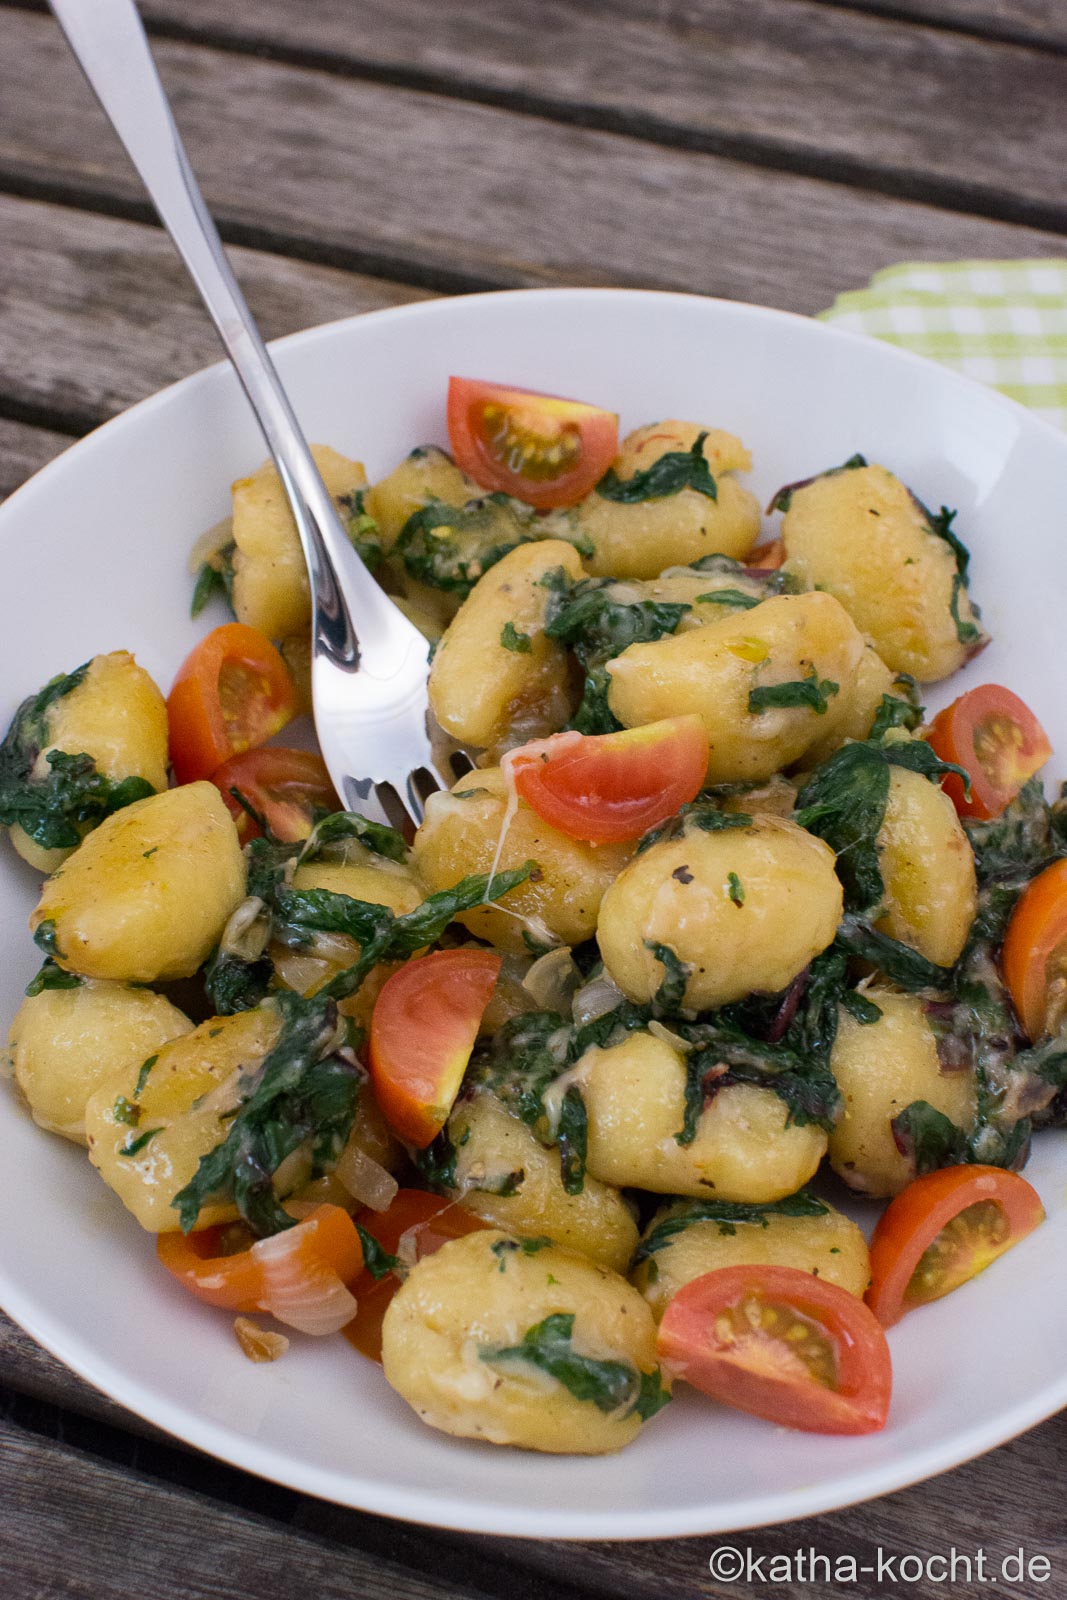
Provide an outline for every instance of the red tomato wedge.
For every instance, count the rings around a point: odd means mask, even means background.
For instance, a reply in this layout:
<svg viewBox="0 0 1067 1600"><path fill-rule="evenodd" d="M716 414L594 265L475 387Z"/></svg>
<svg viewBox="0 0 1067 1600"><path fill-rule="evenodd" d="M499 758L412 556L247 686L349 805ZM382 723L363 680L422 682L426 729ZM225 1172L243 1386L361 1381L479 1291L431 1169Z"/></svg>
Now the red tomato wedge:
<svg viewBox="0 0 1067 1600"><path fill-rule="evenodd" d="M447 1120L476 1040L481 1019L498 979L502 958L491 951L473 947L438 951L411 960L386 979L374 1007L370 1024L369 1061L374 1090L383 1114L400 1137L420 1149L430 1143Z"/></svg>
<svg viewBox="0 0 1067 1600"><path fill-rule="evenodd" d="M1058 860L1045 869L1025 888L1013 911L1001 953L1001 969L1017 1013L1030 1040L1035 1043L1062 1019L1065 997L1062 992L1067 971L1067 860Z"/></svg>
<svg viewBox="0 0 1067 1600"><path fill-rule="evenodd" d="M976 1275L1035 1228L1046 1217L1042 1202L1031 1184L1013 1172L985 1166L953 1166L921 1176L891 1201L877 1224L870 1246L872 1282L865 1299L883 1326L890 1327L913 1308L946 1295Z"/></svg>
<svg viewBox="0 0 1067 1600"><path fill-rule="evenodd" d="M159 1261L194 1295L210 1304L238 1312L262 1311L299 1330L316 1336L336 1332L354 1317L358 1304L347 1286L357 1279L364 1261L358 1231L346 1211L335 1205L319 1205L305 1220L274 1236L259 1240L233 1254L221 1254L226 1227L214 1227L192 1234L172 1233L160 1235L156 1244Z"/></svg>
<svg viewBox="0 0 1067 1600"><path fill-rule="evenodd" d="M381 1330L385 1312L403 1280L403 1275L411 1265L436 1251L451 1240L489 1226L449 1198L418 1190L400 1189L385 1213L366 1211L359 1216L359 1223L382 1247L387 1254L400 1258L400 1270L389 1270L377 1278L366 1268L353 1286L359 1308L356 1317L344 1330L345 1337L363 1354L375 1361L381 1361Z"/></svg>
<svg viewBox="0 0 1067 1600"><path fill-rule="evenodd" d="M746 565L749 571L758 572L774 571L782 566L786 558L786 551L784 543L780 538L754 548L746 558Z"/></svg>
<svg viewBox="0 0 1067 1600"><path fill-rule="evenodd" d="M509 494L542 511L574 505L590 492L611 465L618 451L618 415L584 403L472 379L451 377L448 395L448 430L453 453L459 467L484 488Z"/></svg>
<svg viewBox="0 0 1067 1600"><path fill-rule="evenodd" d="M709 755L709 738L700 716L686 715L607 735L585 735L575 732L562 733L510 750L501 763L519 794L542 819L569 836L594 843L635 839L693 799L705 782Z"/></svg>
<svg viewBox="0 0 1067 1600"><path fill-rule="evenodd" d="M170 755L177 781L182 784L210 777L222 763L241 752L265 743L290 722L297 712L297 693L285 662L270 640L257 630L237 622L218 627L200 641L180 667L167 702L170 736Z"/></svg>
<svg viewBox="0 0 1067 1600"><path fill-rule="evenodd" d="M712 1398L780 1425L828 1434L866 1434L883 1428L888 1412L892 1381L890 1353L880 1324L866 1305L845 1290L794 1267L755 1265L721 1268L691 1281L670 1301L658 1332L658 1352L667 1376L684 1379Z"/></svg>
<svg viewBox="0 0 1067 1600"><path fill-rule="evenodd" d="M261 828L232 792L237 790L266 823L272 835L283 842L293 842L306 838L312 829L317 811L333 812L341 807L322 757L309 751L272 746L242 752L225 762L211 774L211 780L220 790L236 822L242 845L262 833Z"/></svg>
<svg viewBox="0 0 1067 1600"><path fill-rule="evenodd" d="M1051 745L1039 721L1019 697L1000 685L982 685L965 693L935 717L925 736L940 759L961 765L971 778L971 793L968 799L961 780L956 774L947 774L941 782L961 816L986 819L1000 815L1029 779L1044 765L1051 755Z"/></svg>

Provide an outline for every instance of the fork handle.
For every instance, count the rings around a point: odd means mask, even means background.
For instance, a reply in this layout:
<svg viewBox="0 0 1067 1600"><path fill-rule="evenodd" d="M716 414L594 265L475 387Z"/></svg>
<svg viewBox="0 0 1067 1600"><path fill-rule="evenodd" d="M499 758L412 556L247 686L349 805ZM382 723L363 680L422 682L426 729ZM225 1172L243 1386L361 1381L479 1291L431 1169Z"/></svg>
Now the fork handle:
<svg viewBox="0 0 1067 1600"><path fill-rule="evenodd" d="M161 83L134 0L48 0L51 8L85 75L138 172L165 227L189 271L247 395L292 506L309 573L318 646L351 672L359 665L361 643L377 668L410 647L413 629L372 578L354 551L237 283L193 173ZM335 573L344 572L348 604Z"/></svg>

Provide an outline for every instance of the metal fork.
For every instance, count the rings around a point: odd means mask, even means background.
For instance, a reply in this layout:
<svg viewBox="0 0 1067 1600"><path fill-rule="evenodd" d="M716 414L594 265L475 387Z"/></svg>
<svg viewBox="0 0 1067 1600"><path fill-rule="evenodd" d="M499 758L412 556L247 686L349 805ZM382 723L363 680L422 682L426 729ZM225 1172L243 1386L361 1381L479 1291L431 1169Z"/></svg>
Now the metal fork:
<svg viewBox="0 0 1067 1600"><path fill-rule="evenodd" d="M326 764L344 806L409 831L422 820L425 798L442 785L427 727L428 646L425 639L373 580L351 543L231 269L189 163L133 0L48 0L83 71L140 176L165 227L189 271L238 376L275 463L292 509L308 568L312 603L312 687L316 729Z"/></svg>

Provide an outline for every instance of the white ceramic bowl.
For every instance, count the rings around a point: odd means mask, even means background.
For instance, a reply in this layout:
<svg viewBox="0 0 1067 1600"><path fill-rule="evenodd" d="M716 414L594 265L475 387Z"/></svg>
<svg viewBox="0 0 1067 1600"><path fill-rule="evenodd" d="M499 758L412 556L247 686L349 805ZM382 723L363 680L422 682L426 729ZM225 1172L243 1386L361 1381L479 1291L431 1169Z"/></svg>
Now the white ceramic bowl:
<svg viewBox="0 0 1067 1600"><path fill-rule="evenodd" d="M35 1337L81 1375L147 1419L221 1458L295 1488L360 1508L454 1528L511 1534L618 1539L715 1532L816 1513L883 1493L950 1467L1020 1432L1067 1403L1067 1371L1060 1332L1067 1321L1067 1279L1049 1265L1067 1246L1067 1138L1040 1136L1028 1171L1049 1209L1049 1222L976 1282L906 1320L890 1334L896 1377L889 1426L875 1437L841 1440L785 1432L685 1393L620 1456L595 1459L550 1458L451 1439L427 1429L344 1340L299 1341L277 1365L249 1365L234 1341L229 1316L196 1305L155 1266L153 1243L97 1178L80 1150L37 1130L6 1090L0 1096L4 1228L0 1229L0 1304ZM992 392L894 349L787 314L706 299L624 291L564 290L467 297L385 311L303 333L278 344L276 359L309 435L362 459L374 479L417 443L445 440L446 378L455 371L583 398L620 411L624 428L671 415L735 429L754 451L753 486L765 501L774 488L862 452L896 470L929 504L959 506L959 531L973 549L973 589L996 641L975 665L929 699L940 705L970 683L1004 681L1034 707L1059 751L1051 770L1067 772L1067 653L1063 652L1060 577L1067 439ZM220 365L133 408L63 455L0 508L1 718L53 674L110 648L129 647L165 688L194 639L219 617L188 621L187 553L194 536L228 512L228 485L265 455L232 373ZM0 851L0 1017L6 1025L39 961L25 929L38 882L6 846Z"/></svg>

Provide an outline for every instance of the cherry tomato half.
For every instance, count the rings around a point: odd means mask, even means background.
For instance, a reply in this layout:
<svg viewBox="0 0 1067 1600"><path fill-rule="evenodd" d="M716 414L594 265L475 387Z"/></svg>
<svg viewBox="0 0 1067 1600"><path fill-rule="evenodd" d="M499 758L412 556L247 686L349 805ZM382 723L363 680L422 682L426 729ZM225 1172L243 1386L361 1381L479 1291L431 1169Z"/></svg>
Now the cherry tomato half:
<svg viewBox="0 0 1067 1600"><path fill-rule="evenodd" d="M1017 1013L1030 1040L1034 1043L1061 1021L1067 997L1067 860L1058 860L1045 869L1025 888L1013 911L1001 953L1001 968Z"/></svg>
<svg viewBox="0 0 1067 1600"><path fill-rule="evenodd" d="M358 1218L360 1225L392 1256L403 1255L405 1264L399 1272L391 1270L376 1279L366 1267L353 1287L359 1306L356 1318L344 1328L345 1337L363 1354L375 1361L381 1361L381 1327L388 1306L401 1284L405 1267L433 1253L451 1240L489 1226L452 1199L418 1190L400 1189L385 1212L363 1211Z"/></svg>
<svg viewBox="0 0 1067 1600"><path fill-rule="evenodd" d="M453 453L460 468L483 487L514 496L543 511L573 505L589 493L614 461L618 448L618 415L583 403L472 379L452 377L448 387L448 430Z"/></svg>
<svg viewBox="0 0 1067 1600"><path fill-rule="evenodd" d="M892 1200L877 1224L870 1246L872 1283L865 1298L883 1326L890 1327L914 1307L942 1297L984 1270L989 1264L1033 1230L1046 1217L1040 1198L1030 1184L1013 1172L984 1166L955 1166L934 1171L917 1179Z"/></svg>
<svg viewBox="0 0 1067 1600"><path fill-rule="evenodd" d="M320 756L310 751L272 746L242 752L224 763L212 773L211 780L220 790L236 822L242 845L262 833L260 826L232 793L236 788L254 810L264 818L273 836L286 843L308 838L317 811L335 812L340 805L324 762Z"/></svg>
<svg viewBox="0 0 1067 1600"><path fill-rule="evenodd" d="M386 980L375 1003L370 1025L369 1064L376 1097L387 1120L399 1136L420 1149L429 1144L447 1120L476 1040L481 1019L498 979L502 957L490 951L472 947L437 951L408 961Z"/></svg>
<svg viewBox="0 0 1067 1600"><path fill-rule="evenodd" d="M706 778L709 750L708 734L700 716L685 715L606 735L559 734L518 748L504 756L503 768L513 779L516 791L542 819L572 838L598 843L633 839L677 812L681 805L695 798Z"/></svg>
<svg viewBox="0 0 1067 1600"><path fill-rule="evenodd" d="M223 762L241 751L263 744L285 727L297 712L297 698L293 681L281 655L266 636L242 623L229 623L215 629L199 642L179 669L167 702L171 759L178 782L183 784L210 777Z"/></svg>
<svg viewBox="0 0 1067 1600"><path fill-rule="evenodd" d="M945 775L942 784L961 816L985 819L998 816L1051 755L1051 745L1039 721L1020 698L1000 685L982 685L965 693L935 717L925 737L940 758L962 766L971 778L971 794L968 800L961 779L954 774Z"/></svg>
<svg viewBox="0 0 1067 1600"><path fill-rule="evenodd" d="M321 1204L303 1221L277 1235L254 1242L230 1255L222 1253L228 1229L222 1225L191 1234L169 1233L158 1236L157 1253L161 1264L196 1297L213 1305L240 1312L263 1311L307 1333L324 1334L336 1331L354 1317L357 1307L348 1286L357 1279L363 1264L362 1245L353 1221L341 1207Z"/></svg>
<svg viewBox="0 0 1067 1600"><path fill-rule="evenodd" d="M784 1426L820 1433L861 1434L881 1430L887 1418L892 1380L890 1353L882 1327L867 1306L850 1292L794 1267L754 1265L722 1268L688 1282L669 1303L658 1332L658 1350L666 1375L687 1381L716 1400Z"/></svg>

